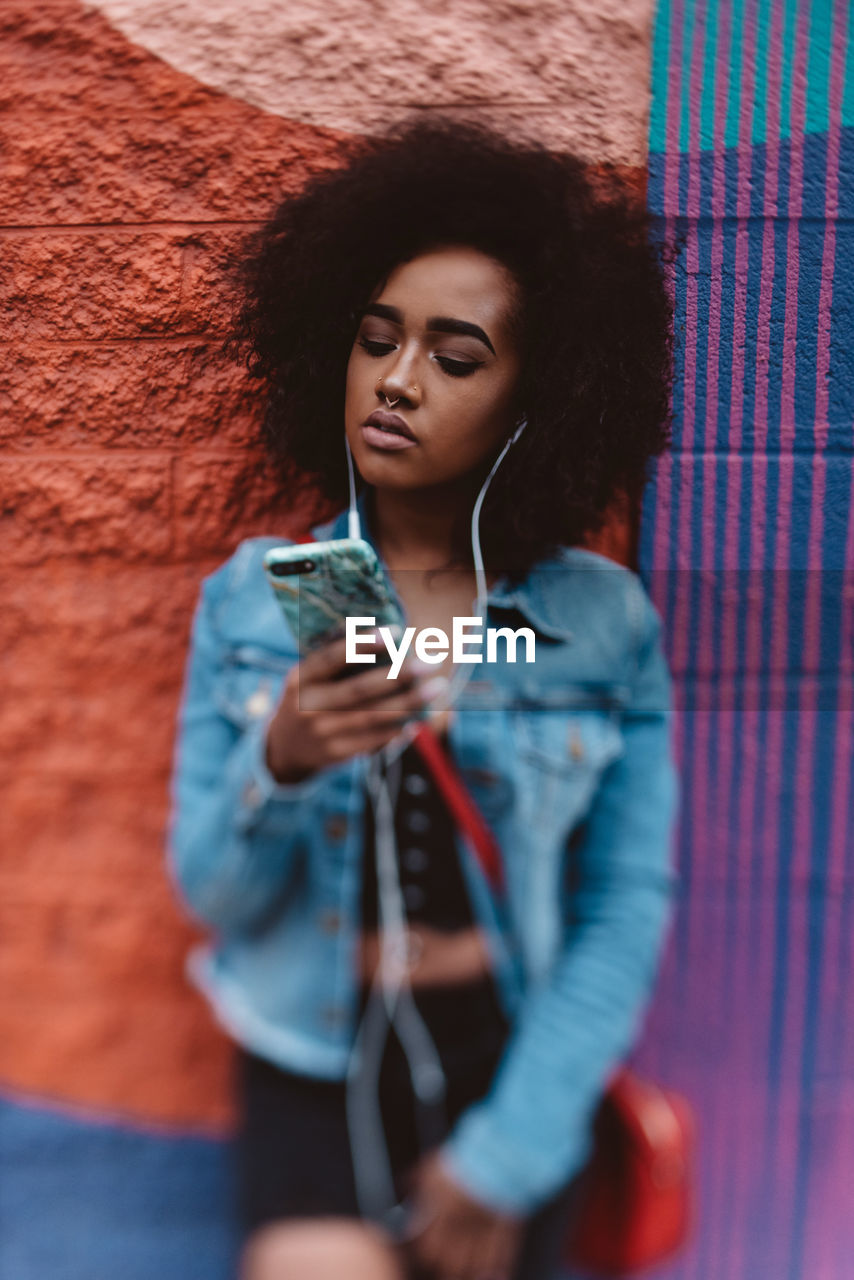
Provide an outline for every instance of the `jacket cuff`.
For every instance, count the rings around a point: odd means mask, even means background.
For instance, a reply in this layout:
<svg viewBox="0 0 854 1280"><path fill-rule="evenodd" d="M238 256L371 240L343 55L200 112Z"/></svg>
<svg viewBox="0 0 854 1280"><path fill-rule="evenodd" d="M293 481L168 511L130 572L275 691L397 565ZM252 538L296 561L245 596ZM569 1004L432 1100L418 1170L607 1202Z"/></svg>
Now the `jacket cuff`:
<svg viewBox="0 0 854 1280"><path fill-rule="evenodd" d="M463 1114L453 1131L439 1149L439 1158L449 1175L473 1198L498 1213L527 1217L538 1209L577 1174L592 1154L592 1131L579 1131L572 1163L558 1172L551 1168L546 1181L543 1177L543 1170L532 1167L529 1151L519 1149L495 1130L486 1102L476 1104Z"/></svg>
<svg viewBox="0 0 854 1280"><path fill-rule="evenodd" d="M272 775L266 762L266 741L268 728L272 715L251 724L236 751L233 763L239 778L237 816L238 825L245 827L253 825L272 807L282 804L288 805L311 796L322 784L323 769L318 770L304 779L293 783L281 783Z"/></svg>

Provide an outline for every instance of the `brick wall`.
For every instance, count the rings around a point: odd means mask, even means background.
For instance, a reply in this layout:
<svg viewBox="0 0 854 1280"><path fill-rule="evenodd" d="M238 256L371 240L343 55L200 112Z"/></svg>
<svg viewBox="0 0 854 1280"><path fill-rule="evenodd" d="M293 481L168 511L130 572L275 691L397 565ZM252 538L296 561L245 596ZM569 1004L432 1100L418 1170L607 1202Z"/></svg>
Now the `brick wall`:
<svg viewBox="0 0 854 1280"><path fill-rule="evenodd" d="M0 371L0 481L5 588L0 630L4 691L0 707L4 843L0 871L0 1077L10 1087L147 1117L220 1125L227 1122L228 1046L183 978L182 961L194 929L183 919L163 867L163 834L175 714L191 612L200 579L251 532L289 532L300 515L290 496L275 493L254 434L258 405L243 376L217 350L228 313L223 269L229 254L277 197L328 160L336 136L329 130L281 121L199 85L126 41L99 16L68 0L6 5L0 20L3 100L14 112L2 182L4 350Z"/></svg>

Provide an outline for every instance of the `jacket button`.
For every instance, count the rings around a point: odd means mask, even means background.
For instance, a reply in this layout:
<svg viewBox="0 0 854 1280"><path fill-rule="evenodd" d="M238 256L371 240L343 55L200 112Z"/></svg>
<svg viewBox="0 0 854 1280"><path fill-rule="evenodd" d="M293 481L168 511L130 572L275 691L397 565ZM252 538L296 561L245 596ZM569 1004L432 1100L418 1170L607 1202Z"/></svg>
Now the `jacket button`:
<svg viewBox="0 0 854 1280"><path fill-rule="evenodd" d="M585 753L583 744L577 730L572 730L569 745L569 753L575 761L583 761Z"/></svg>
<svg viewBox="0 0 854 1280"><path fill-rule="evenodd" d="M247 699L245 705L245 710L250 717L257 718L264 716L272 705L272 700L270 692L268 688L264 686L259 686Z"/></svg>
<svg viewBox="0 0 854 1280"><path fill-rule="evenodd" d="M334 814L327 818L324 827L325 835L329 840L336 841L343 839L346 833L348 824L346 815L342 814Z"/></svg>
<svg viewBox="0 0 854 1280"><path fill-rule="evenodd" d="M422 849L417 847L406 848L401 857L402 864L407 871L417 874L425 870L429 862L428 854Z"/></svg>
<svg viewBox="0 0 854 1280"><path fill-rule="evenodd" d="M338 932L341 926L341 919L339 913L333 910L324 910L319 914L318 921L320 929L325 933L329 934L333 934Z"/></svg>
<svg viewBox="0 0 854 1280"><path fill-rule="evenodd" d="M243 790L242 796L244 804L250 808L256 808L261 804L263 797L262 793L256 782L250 780L245 786Z"/></svg>

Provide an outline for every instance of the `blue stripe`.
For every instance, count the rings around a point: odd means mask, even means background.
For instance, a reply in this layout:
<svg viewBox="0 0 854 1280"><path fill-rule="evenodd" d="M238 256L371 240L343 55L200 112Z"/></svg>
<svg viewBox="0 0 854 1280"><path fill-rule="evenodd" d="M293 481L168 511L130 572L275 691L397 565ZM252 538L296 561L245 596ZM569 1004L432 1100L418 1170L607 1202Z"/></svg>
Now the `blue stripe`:
<svg viewBox="0 0 854 1280"><path fill-rule="evenodd" d="M188 1280L189 1276L213 1280L234 1280L239 1244L234 1219L235 1186L232 1147L227 1142L190 1136L163 1136L124 1126L98 1122L0 1097L0 1279L5 1280L81 1280Z"/></svg>

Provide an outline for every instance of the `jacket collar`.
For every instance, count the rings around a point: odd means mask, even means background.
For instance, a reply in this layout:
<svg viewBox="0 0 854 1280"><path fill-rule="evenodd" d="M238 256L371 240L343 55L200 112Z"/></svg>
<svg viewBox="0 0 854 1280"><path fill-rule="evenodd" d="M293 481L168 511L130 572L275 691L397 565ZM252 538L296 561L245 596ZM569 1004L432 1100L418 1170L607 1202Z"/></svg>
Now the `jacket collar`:
<svg viewBox="0 0 854 1280"><path fill-rule="evenodd" d="M512 589L508 586L506 576L500 577L487 592L487 603L498 608L513 608L519 611L536 631L549 638L566 641L571 640L574 633L562 621L560 604L565 597L561 586L565 583L565 576L556 572L564 563L559 557L541 562L532 568L523 580ZM311 527L312 536L319 541L346 538L348 534L348 509L344 509L337 517ZM368 507L368 488L364 486L356 504L360 519L362 536L371 545L382 565L386 568L371 528Z"/></svg>

